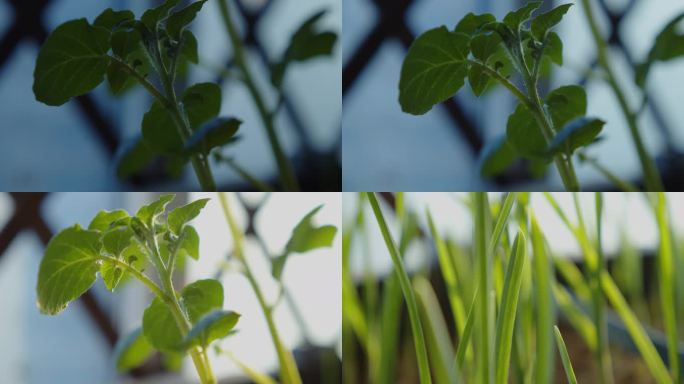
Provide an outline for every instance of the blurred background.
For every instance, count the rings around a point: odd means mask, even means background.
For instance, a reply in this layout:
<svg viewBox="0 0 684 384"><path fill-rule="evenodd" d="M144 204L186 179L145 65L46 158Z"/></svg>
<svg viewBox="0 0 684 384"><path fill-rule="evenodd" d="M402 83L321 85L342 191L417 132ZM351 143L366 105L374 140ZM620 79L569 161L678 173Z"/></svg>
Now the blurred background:
<svg viewBox="0 0 684 384"><path fill-rule="evenodd" d="M402 113L398 101L398 86L401 64L408 48L417 35L443 24L451 30L466 13L492 13L499 19L528 0L466 0L457 2L445 0L345 0L343 10L343 99L345 108L343 122L343 186L346 191L385 191L560 190L563 186L555 170L550 168L542 180L533 179L522 163L497 180L481 180L477 164L478 154L483 146L505 131L507 119L516 106L513 97L499 88L477 99L467 85L452 99L419 117ZM576 3L556 28L564 44L564 67L554 67L549 79L543 85L544 91L568 84L584 84L588 95L588 116L599 116L608 122L601 135L606 138L587 153L622 178L639 182L641 177L639 162L624 119L612 91L603 80L589 69L596 68L595 48L580 4L571 0L546 0L542 6L544 11L563 3ZM684 10L684 2L668 0L592 0L605 36L609 36L613 62L633 108L640 103L640 93L634 85L633 64L644 61L656 36L669 21ZM684 83L684 67L681 60L655 65L649 78L648 94L649 102L638 118L640 129L651 155L656 156L668 190L680 190L681 150L684 146L683 109L679 107ZM615 189L597 172L587 165L577 164L577 171L584 190Z"/></svg>
<svg viewBox="0 0 684 384"><path fill-rule="evenodd" d="M91 21L105 8L132 9L138 17L147 9L162 2L157 0L134 1L130 0L87 1L79 0L0 0L0 146L0 162L7 165L0 169L0 190L39 191L196 190L198 185L193 172L187 170L179 180L170 180L161 164L154 164L139 177L124 181L117 178L114 161L120 151L139 137L142 117L152 103L148 94L138 88L120 98L112 97L106 85L61 107L50 107L36 102L32 90L35 61L39 48L49 32L65 21L85 17ZM307 190L340 190L341 50L338 43L332 56L296 64L288 71L284 85L284 104L277 114L276 128L287 153L293 160L303 188ZM257 176L270 182L277 179L276 169L264 129L247 91L237 78L223 78L225 70L231 68L231 48L215 2L209 1L191 27L199 42L200 65L191 67L184 81L187 85L209 81L222 83L223 92L222 116L234 116L243 120L240 142L225 153ZM323 9L328 11L321 22L321 28L330 29L339 33L341 29L341 2L337 0L236 0L229 2L247 40L252 68L270 107L277 103L268 78L267 65L281 56L297 28L314 13ZM225 165L219 165L214 172L219 188L225 190L253 189Z"/></svg>
<svg viewBox="0 0 684 384"><path fill-rule="evenodd" d="M86 193L4 194L0 197L0 291L5 292L0 299L0 382L23 384L64 383L191 383L197 380L191 361L186 361L179 372L171 372L158 356L129 376L118 375L113 361L112 348L118 337L140 326L143 312L152 299L151 294L134 280L112 293L108 292L100 278L91 290L56 317L40 315L35 304L37 273L44 246L53 233L76 223L86 226L99 210L123 208L134 214L140 206L157 198L157 193ZM274 309L274 317L284 343L293 350L305 383L337 383L340 377L342 312L340 273L341 236L339 232L331 246L289 258L283 278L294 305L285 299ZM236 334L220 343L222 348L233 353L241 360L259 371L277 374L277 358L260 308L246 278L225 263L232 246L232 240L216 195L178 193L173 205L181 205L202 197L210 197L211 201L193 223L201 237L199 261L189 261L184 271L177 276L177 286L203 278L219 278L224 286L226 308L242 314ZM324 206L315 216L316 225L331 224L341 228L341 195L332 193L274 194L245 193L229 195L239 225L250 230L246 243L246 255L268 302L275 302L279 290L270 273L270 263L264 256L282 251L293 229L302 217L319 204ZM247 383L238 367L227 357L210 353L214 370L221 383Z"/></svg>

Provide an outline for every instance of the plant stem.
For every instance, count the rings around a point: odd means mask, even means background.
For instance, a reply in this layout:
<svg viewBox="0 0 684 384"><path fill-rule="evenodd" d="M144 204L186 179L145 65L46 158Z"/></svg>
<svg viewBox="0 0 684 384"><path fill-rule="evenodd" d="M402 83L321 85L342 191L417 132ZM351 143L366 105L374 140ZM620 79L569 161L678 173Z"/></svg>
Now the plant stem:
<svg viewBox="0 0 684 384"><path fill-rule="evenodd" d="M219 199L234 242L233 246L234 250L233 253L243 266L245 276L248 280L256 296L265 318L280 362L280 378L283 384L301 384L302 381L293 356L289 350L285 348L280 337L272 315L271 307L267 304L260 287L257 282L245 257L243 245L244 237L242 232L239 228L230 208L227 197L223 193L219 193Z"/></svg>
<svg viewBox="0 0 684 384"><path fill-rule="evenodd" d="M188 120L183 111L181 111L175 90L173 84L173 79L175 75L172 73L166 73L161 75L167 99L170 101L170 106L167 106L167 110L171 115L184 145L193 133ZM216 191L216 185L209 165L208 160L204 154L192 154L191 159L192 165L202 189L205 191Z"/></svg>
<svg viewBox="0 0 684 384"><path fill-rule="evenodd" d="M164 271L160 270L160 275L164 288L161 288L145 274L132 267L127 263L117 258L106 256L99 256L102 260L113 263L119 267L132 275L151 290L153 294L165 303L171 312L183 335L187 334L191 326L189 322L185 317L175 293L170 277L167 279L163 278ZM190 350L190 354L202 384L215 384L216 382L206 355L206 351L198 347Z"/></svg>
<svg viewBox="0 0 684 384"><path fill-rule="evenodd" d="M421 384L432 384L428 362L427 349L419 312L415 296L408 274L405 269L403 263L393 239L390 233L374 193L367 191L367 197L372 208L387 247L393 262L396 274L404 296L408 310L411 327L415 346Z"/></svg>
<svg viewBox="0 0 684 384"><path fill-rule="evenodd" d="M649 155L645 147L638 129L637 122L635 114L631 111L625 94L618 82L608 54L608 47L599 29L592 7L588 0L582 0L582 4L587 21L589 25L596 48L599 63L605 72L608 83L617 99L624 116L627 121L634 145L641 163L646 189L649 191L663 191L664 189L660 175L654 161Z"/></svg>
<svg viewBox="0 0 684 384"><path fill-rule="evenodd" d="M586 155L582 152L578 152L578 158L582 161L586 162L592 166L600 173L610 181L624 192L639 192L639 189L629 181L622 179L617 176L602 165L595 159Z"/></svg>
<svg viewBox="0 0 684 384"><path fill-rule="evenodd" d="M172 270L165 267L161 258L156 238L153 233L148 239L148 247L152 252L152 258L159 274L160 279L164 295L161 299L164 301L171 313L183 337L189 332L192 326L184 311L181 306L172 281ZM200 347L193 347L189 351L199 377L202 384L216 384L216 380L206 355L206 350Z"/></svg>
<svg viewBox="0 0 684 384"><path fill-rule="evenodd" d="M531 75L527 73L523 75L528 92L532 109L531 110L544 137L547 145L549 144L555 135L555 131L553 127L553 123L544 107L538 92L536 80ZM580 191L579 185L570 156L563 154L556 154L553 159L565 187L566 191Z"/></svg>
<svg viewBox="0 0 684 384"><path fill-rule="evenodd" d="M242 74L244 82L256 106L267 133L270 145L277 164L282 185L286 191L296 191L300 189L292 166L284 152L274 126L273 116L267 108L263 97L257 87L250 69L248 65L242 40L237 30L230 12L231 12L226 0L219 0L218 2L220 13L233 47L233 57Z"/></svg>
<svg viewBox="0 0 684 384"><path fill-rule="evenodd" d="M552 127L552 123L543 106L537 90L536 82L531 74L527 73L523 73L526 87L530 95L526 95L516 86L500 74L494 69L480 62L472 60L466 60L469 64L479 67L491 77L495 79L511 92L535 117L537 123L541 130L547 145L548 145L555 135L555 131ZM571 191L579 191L579 184L570 157L563 154L554 156L554 161L566 190ZM526 64L521 66L527 68Z"/></svg>
<svg viewBox="0 0 684 384"><path fill-rule="evenodd" d="M116 62L124 68L128 74L134 77L167 111L171 115L177 130L182 140L183 144L187 141L192 132L187 122L183 117L179 107L175 92L173 88L172 75L166 74L160 74L165 89L166 95L162 94L161 92L133 67L123 60L114 56L110 56L110 59ZM216 186L207 159L202 155L196 154L191 157L191 162L201 187L204 191L216 191Z"/></svg>

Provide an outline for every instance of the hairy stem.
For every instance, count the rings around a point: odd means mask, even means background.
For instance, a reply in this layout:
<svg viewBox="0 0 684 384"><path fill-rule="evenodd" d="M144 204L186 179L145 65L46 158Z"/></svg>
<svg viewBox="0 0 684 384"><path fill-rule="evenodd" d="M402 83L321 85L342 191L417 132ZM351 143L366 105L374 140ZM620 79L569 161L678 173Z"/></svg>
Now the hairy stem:
<svg viewBox="0 0 684 384"><path fill-rule="evenodd" d="M172 282L172 276L173 270L165 267L160 254L157 241L155 236L152 233L149 237L147 246L152 252L152 258L157 269L165 296L162 298L170 311L183 337L189 332L192 326L185 312L182 308L178 297ZM194 347L188 350L202 384L216 384L216 380L206 354L206 350L200 347Z"/></svg>
<svg viewBox="0 0 684 384"><path fill-rule="evenodd" d="M239 228L230 208L227 197L223 193L219 193L219 199L233 239L233 252L236 258L242 265L245 277L247 278L256 296L265 318L276 350L280 365L280 378L283 384L301 384L302 381L293 356L289 350L284 346L280 337L272 315L272 309L267 303L262 291L255 278L245 257L243 245L244 237L242 232Z"/></svg>
<svg viewBox="0 0 684 384"><path fill-rule="evenodd" d="M555 135L555 131L553 127L553 123L544 107L538 92L536 80L530 73L523 74L529 95L530 103L532 106L531 112L535 115L535 119L542 132L547 145L549 144ZM573 166L571 156L562 153L553 156L553 161L557 168L563 182L564 186L567 191L579 191L580 187Z"/></svg>
<svg viewBox="0 0 684 384"><path fill-rule="evenodd" d="M608 47L605 39L601 34L592 7L588 0L582 0L582 4L586 18L590 28L596 47L599 64L603 68L609 85L618 101L619 105L628 124L629 130L636 150L641 163L646 189L649 191L663 191L664 189L660 175L654 161L647 151L639 132L637 123L636 116L630 109L625 93L618 83L608 52Z"/></svg>
<svg viewBox="0 0 684 384"><path fill-rule="evenodd" d="M262 121L265 127L271 148L276 161L282 186L287 191L296 191L300 189L292 166L289 160L285 154L275 129L272 115L267 108L264 98L257 87L250 69L247 63L247 59L241 38L234 23L231 12L226 0L219 0L218 3L221 16L232 44L234 59L242 74L244 82L256 106Z"/></svg>
<svg viewBox="0 0 684 384"><path fill-rule="evenodd" d="M169 112L172 117L183 143L185 144L192 132L186 120L182 116L173 87L173 74L160 74L166 95L161 92L141 74L124 60L114 56L110 56L110 59L121 65L126 72L133 77ZM216 186L207 159L203 155L198 154L191 156L191 162L201 187L204 191L216 191Z"/></svg>

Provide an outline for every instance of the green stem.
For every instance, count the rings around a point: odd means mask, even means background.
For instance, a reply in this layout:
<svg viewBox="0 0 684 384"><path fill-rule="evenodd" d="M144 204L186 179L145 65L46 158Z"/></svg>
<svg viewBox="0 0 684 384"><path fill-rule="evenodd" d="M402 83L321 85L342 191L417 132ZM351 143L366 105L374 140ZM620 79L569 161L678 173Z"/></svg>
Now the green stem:
<svg viewBox="0 0 684 384"><path fill-rule="evenodd" d="M545 139L547 146L555 135L555 131L553 127L553 123L544 107L538 92L536 81L530 74L524 74L526 86L530 95L530 102L532 106L531 112L533 113ZM578 180L577 180L571 158L565 154L556 154L553 159L563 182L564 186L567 191L579 191L580 189Z"/></svg>
<svg viewBox="0 0 684 384"><path fill-rule="evenodd" d="M607 44L599 29L592 7L588 0L582 0L582 4L586 18L590 28L596 47L599 64L605 72L608 83L617 99L624 116L627 121L634 145L641 163L646 189L649 191L663 191L664 189L660 175L653 159L649 156L639 132L636 117L629 107L625 93L618 83L616 75L609 57Z"/></svg>
<svg viewBox="0 0 684 384"><path fill-rule="evenodd" d="M283 149L274 127L273 116L267 108L264 99L256 85L254 78L248 65L244 48L243 43L232 18L230 8L227 3L227 0L219 0L218 3L221 16L232 44L234 59L243 76L243 80L256 106L262 121L266 129L270 145L277 164L282 185L286 191L296 191L300 189L292 166Z"/></svg>
<svg viewBox="0 0 684 384"><path fill-rule="evenodd" d="M155 295L167 305L173 316L183 335L187 334L191 327L191 325L183 313L176 295L170 278L165 278L166 274L164 270L159 270L164 289L160 287L146 275L122 260L107 256L99 256L103 260L112 263L129 273L150 289ZM189 351L197 372L202 384L215 384L216 382L206 355L206 351L199 348L194 348Z"/></svg>
<svg viewBox="0 0 684 384"><path fill-rule="evenodd" d="M283 384L301 384L302 381L294 359L291 353L283 344L274 321L271 308L267 303L260 287L257 282L245 257L243 245L244 237L242 232L239 228L230 208L227 197L222 193L219 193L219 199L234 242L233 246L236 259L242 264L245 276L248 280L256 296L265 318L275 347L280 364L280 378Z"/></svg>
<svg viewBox="0 0 684 384"><path fill-rule="evenodd" d="M172 270L164 266L160 253L156 237L152 234L148 239L148 247L152 252L152 258L158 271L163 291L167 300L164 300L183 336L184 337L190 330L192 326L180 304L179 300L172 281ZM215 378L204 349L199 347L193 347L189 352L194 364L199 377L202 384L216 384Z"/></svg>
<svg viewBox="0 0 684 384"><path fill-rule="evenodd" d="M405 269L400 255L390 233L374 193L367 191L367 196L375 216L394 265L395 271L407 305L409 316L416 352L418 364L420 380L420 384L428 384L432 383L430 373L426 344L415 295L408 274Z"/></svg>
<svg viewBox="0 0 684 384"><path fill-rule="evenodd" d="M163 94L140 73L123 60L114 56L110 56L110 59L118 63L127 73L135 78L171 115L177 130L184 144L192 133L188 123L182 116L170 78L169 74L161 74L162 82L165 89L166 95ZM206 191L215 191L216 187L212 173L207 160L203 155L193 155L191 158L192 165L202 189Z"/></svg>
<svg viewBox="0 0 684 384"><path fill-rule="evenodd" d="M548 145L555 135L551 121L543 107L535 82L530 74L523 74L526 86L530 94L528 98L520 89L494 69L480 62L472 60L467 60L468 64L477 66L509 90L527 109L533 113L537 122ZM579 191L579 184L570 157L562 154L554 156L554 161L565 187L569 191ZM525 63L524 68L528 68Z"/></svg>
<svg viewBox="0 0 684 384"><path fill-rule="evenodd" d="M586 155L582 152L578 152L578 157L581 161L586 162L596 169L600 173L616 186L625 192L639 192L639 189L629 181L622 179L617 176L602 165L595 159Z"/></svg>

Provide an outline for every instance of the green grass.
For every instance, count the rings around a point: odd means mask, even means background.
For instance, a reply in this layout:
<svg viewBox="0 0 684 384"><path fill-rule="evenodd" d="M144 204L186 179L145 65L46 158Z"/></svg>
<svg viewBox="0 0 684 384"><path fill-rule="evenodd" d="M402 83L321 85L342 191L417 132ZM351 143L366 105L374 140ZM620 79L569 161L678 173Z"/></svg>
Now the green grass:
<svg viewBox="0 0 684 384"><path fill-rule="evenodd" d="M604 230L604 202L615 195L594 194L595 216L587 215L580 203L580 194L571 195L574 212L567 212L553 194L542 194L575 239L583 257L584 267L554 254L546 236L530 201L542 195L511 192L490 203L488 193L473 193L462 199L470 213L460 219L472 221L472 239L461 246L451 235L450 228L438 229L429 210L424 208L423 221L419 220L402 193L396 197L394 229L400 229L399 244L395 243L376 196L369 193L362 195L361 204L370 203L394 268L382 284L375 275L366 282L379 291L377 298L357 294L348 271L344 272L344 323L348 332L356 338L362 352L344 356L354 356L367 362L356 361L346 373L362 371L366 376L345 377L345 382L367 382L387 384L403 381L426 383L472 383L515 384L552 382L563 375L570 384L578 382L570 358L581 358L583 367L590 358L596 368L591 383L614 383L613 369L632 369L621 360L614 363L607 332L607 320L610 311L621 320L643 363L657 384L681 383L679 364L665 364L678 358L676 348L680 337L675 266L678 257L664 195L652 195L653 211L660 235L655 293L635 292L643 283L628 282L625 292L608 270L602 245ZM648 326L632 305L640 303L665 307L655 325L663 324L668 348L668 360L661 357L647 331ZM573 329L572 335L592 351L582 356L570 355L558 327L560 323ZM410 277L406 269L405 254L410 245L421 244L411 251L427 251ZM633 261L640 261L637 251L628 272L621 272L620 281L644 277ZM354 237L378 236L357 222L351 224ZM344 235L344 268L349 268L349 250L352 237ZM402 328L402 315L408 313L408 323ZM376 343L378 350L369 352L369 343ZM564 371L556 370L557 355Z"/></svg>
<svg viewBox="0 0 684 384"><path fill-rule="evenodd" d="M391 234L388 228L384 217L374 193L370 192L366 194L373 211L387 248L390 254L408 310L418 363L420 380L421 384L432 383L429 367L426 344L421 322L420 315L416 301L415 295L411 286L410 280Z"/></svg>
<svg viewBox="0 0 684 384"><path fill-rule="evenodd" d="M569 384L577 384L577 380L570 360L566 346L560 331L558 327L554 325L554 330L555 334L556 342L564 369L566 374L567 379Z"/></svg>

